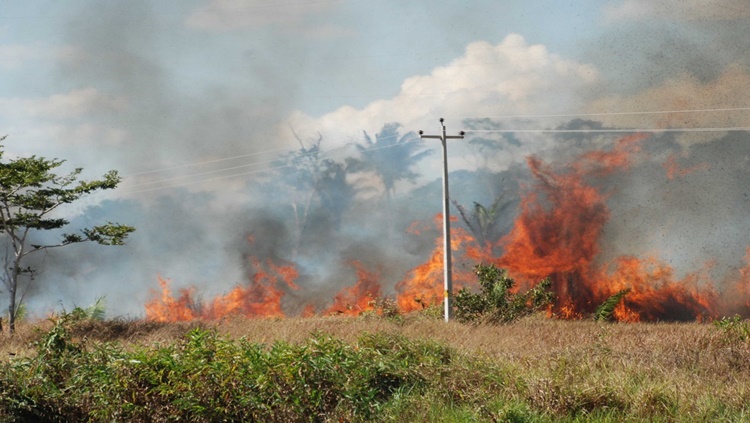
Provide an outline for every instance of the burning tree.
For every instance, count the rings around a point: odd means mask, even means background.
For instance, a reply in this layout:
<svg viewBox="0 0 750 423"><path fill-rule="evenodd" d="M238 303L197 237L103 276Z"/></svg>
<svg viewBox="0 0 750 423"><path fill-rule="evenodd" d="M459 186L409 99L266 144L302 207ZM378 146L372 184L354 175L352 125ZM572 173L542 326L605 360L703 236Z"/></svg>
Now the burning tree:
<svg viewBox="0 0 750 423"><path fill-rule="evenodd" d="M504 196L498 196L490 207L486 207L477 202L474 202L474 207L471 213L461 204L457 200L452 200L454 205L460 213L461 217L473 236L480 248L484 248L491 252L494 242L501 237L504 228L501 224L501 217L515 201Z"/></svg>
<svg viewBox="0 0 750 423"><path fill-rule="evenodd" d="M33 277L34 269L24 263L29 255L50 249L78 243L92 241L102 245L122 245L129 234L136 230L132 227L113 223L81 229L80 233L63 233L57 242L33 244L30 238L39 231L48 231L60 229L68 225L69 221L61 217L54 217L54 212L62 205L72 203L86 195L100 190L113 189L119 184L120 178L115 170L106 173L101 180L85 181L77 181L82 169L77 168L63 177L52 172L65 162L57 159L47 159L34 156L27 158L19 158L0 163L0 229L5 246L5 271L0 276L9 293L9 329L12 334L15 330L15 322L22 299L18 299L18 289L21 276ZM0 159L3 153L0 149Z"/></svg>

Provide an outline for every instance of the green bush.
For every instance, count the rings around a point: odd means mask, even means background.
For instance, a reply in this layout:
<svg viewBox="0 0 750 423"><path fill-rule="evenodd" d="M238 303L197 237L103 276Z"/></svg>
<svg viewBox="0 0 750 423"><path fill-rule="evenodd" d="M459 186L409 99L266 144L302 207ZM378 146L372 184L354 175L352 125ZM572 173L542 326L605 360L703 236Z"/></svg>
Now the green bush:
<svg viewBox="0 0 750 423"><path fill-rule="evenodd" d="M714 324L721 332L726 343L733 344L750 342L750 320L744 320L738 315L731 317L724 317L721 319L714 322Z"/></svg>
<svg viewBox="0 0 750 423"><path fill-rule="evenodd" d="M454 298L455 315L459 321L468 322L506 323L533 313L550 305L554 300L554 294L550 290L552 281L545 279L527 291L514 293L512 289L515 284L514 280L508 277L507 271L492 265L475 265L475 273L477 274L481 291L477 294L466 288L462 288Z"/></svg>
<svg viewBox="0 0 750 423"><path fill-rule="evenodd" d="M144 347L129 351L117 345L107 343L88 345L85 339L78 340L70 335L78 321L76 315L68 314L56 320L54 327L38 342L36 356L0 365L0 420L9 415L10 420L51 422L80 421L211 421L316 422L335 420L368 420L396 395L405 392L418 392L425 383L420 371L450 363L452 352L436 343L410 341L402 337L382 334L364 335L353 345L318 333L300 345L278 342L270 346L239 340L222 339L215 331L198 328L187 333L182 340L173 345Z"/></svg>

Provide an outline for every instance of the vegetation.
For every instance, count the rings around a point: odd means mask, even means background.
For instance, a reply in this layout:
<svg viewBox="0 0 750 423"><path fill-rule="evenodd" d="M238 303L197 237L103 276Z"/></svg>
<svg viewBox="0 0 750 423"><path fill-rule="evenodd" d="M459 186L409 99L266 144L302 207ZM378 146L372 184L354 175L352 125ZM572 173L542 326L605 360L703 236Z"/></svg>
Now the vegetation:
<svg viewBox="0 0 750 423"><path fill-rule="evenodd" d="M87 181L77 181L83 169L78 168L66 175L61 176L52 172L65 162L55 159L51 160L34 156L26 158L18 158L0 162L0 229L6 249L4 271L0 276L8 292L9 301L8 310L9 331L14 332L16 319L22 299L18 295L22 276L33 277L34 269L24 264L29 255L56 248L73 244L92 241L102 245L122 245L129 234L136 229L129 226L111 223L82 229L79 233L62 233L57 241L51 242L40 241L38 237L32 240L41 231L55 231L67 226L69 221L53 214L60 206L76 202L84 196L101 190L114 189L120 181L116 171L109 171L101 180Z"/></svg>
<svg viewBox="0 0 750 423"><path fill-rule="evenodd" d="M621 290L610 297L597 307L594 313L594 321L614 321L614 312L618 304L623 300L625 296L631 292L631 288L626 288Z"/></svg>
<svg viewBox="0 0 750 423"><path fill-rule="evenodd" d="M454 298L455 315L458 320L464 322L499 323L506 323L531 314L551 305L555 295L550 291L551 281L546 279L524 293L515 293L511 291L516 283L508 275L506 271L493 265L477 265L474 270L478 277L481 292L475 293L466 288L462 288Z"/></svg>
<svg viewBox="0 0 750 423"><path fill-rule="evenodd" d="M489 246L492 240L500 239L502 232L505 228L500 225L501 217L509 208L514 203L513 199L506 198L504 195L496 198L493 204L488 208L475 201L471 214L465 207L455 200L452 201L475 240L482 247Z"/></svg>
<svg viewBox="0 0 750 423"><path fill-rule="evenodd" d="M373 170L382 181L384 188L384 195L389 203L394 192L396 183L402 180L413 182L419 175L412 169L423 159L433 151L424 149L423 143L415 133L411 132L401 136L398 131L400 125L396 123L385 124L374 140L365 131L364 136L364 145L356 144L357 149L363 156L362 166L364 170Z"/></svg>
<svg viewBox="0 0 750 423"><path fill-rule="evenodd" d="M237 319L214 323L171 324L137 321L97 321L74 311L35 325L21 324L18 335L0 344L0 356L5 357L12 350L18 354L0 363L0 421L292 421L312 422L367 421L530 422L747 421L750 411L750 343L746 337L732 335L750 322L731 318L715 324L622 324L604 325L591 321L560 321L531 315L505 325L464 325L411 314L398 321L373 315L359 318Z"/></svg>

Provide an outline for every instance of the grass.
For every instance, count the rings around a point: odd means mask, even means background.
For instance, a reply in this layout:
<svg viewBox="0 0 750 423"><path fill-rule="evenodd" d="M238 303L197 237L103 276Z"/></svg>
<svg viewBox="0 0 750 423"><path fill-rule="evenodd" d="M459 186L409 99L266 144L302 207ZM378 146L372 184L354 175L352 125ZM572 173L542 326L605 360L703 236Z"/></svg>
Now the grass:
<svg viewBox="0 0 750 423"><path fill-rule="evenodd" d="M444 322L415 314L394 319L371 316L357 318L335 317L300 319L229 319L214 323L168 324L138 321L61 321L22 325L12 339L4 333L0 345L0 421L260 421L525 422L748 421L750 417L750 340L744 335L750 324L736 319L715 324L687 323L622 324L552 320L536 315L505 325L468 325Z"/></svg>

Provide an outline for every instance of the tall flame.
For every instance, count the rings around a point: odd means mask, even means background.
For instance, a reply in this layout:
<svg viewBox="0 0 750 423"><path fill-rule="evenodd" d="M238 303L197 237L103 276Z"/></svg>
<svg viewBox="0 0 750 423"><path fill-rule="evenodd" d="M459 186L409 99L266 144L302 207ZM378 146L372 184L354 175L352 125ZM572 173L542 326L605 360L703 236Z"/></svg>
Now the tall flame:
<svg viewBox="0 0 750 423"><path fill-rule="evenodd" d="M444 297L444 244L443 237L439 236L435 242L435 248L427 261L408 272L405 278L396 285L397 297L397 302L399 309L405 312L415 311L440 302ZM466 231L459 227L452 227L450 232L451 246L451 251L457 253L454 258L453 276L454 289L459 289L463 286L475 284L473 272L464 270L455 263L474 262L482 248L471 247L473 239ZM437 228L441 227L443 218L441 213L436 215L434 223ZM419 233L418 225L412 224L411 230ZM456 217L451 217L452 223L457 221Z"/></svg>
<svg viewBox="0 0 750 423"><path fill-rule="evenodd" d="M656 257L620 256L608 263L601 263L602 236L611 214L607 201L611 194L598 183L617 172L626 172L637 162L645 134L622 138L611 150L586 152L568 164L548 163L537 157L528 157L527 163L534 179L522 195L517 216L509 233L499 240L484 240L482 244L456 224L451 230L451 249L454 254L453 272L455 289L476 286L475 276L471 270L476 263L493 263L506 269L523 286L530 286L546 277L551 277L557 300L551 314L564 318L579 318L590 314L601 302L625 289L630 290L614 310L614 317L621 321L690 320L713 318L728 310L750 316L750 246L746 251L744 267L738 271L736 283L720 293L710 275L714 265L710 260L698 270L680 276L676 270ZM166 280L159 278L160 288L145 305L147 318L162 321L216 319L233 314L247 316L285 316L282 301L288 292L301 290L296 283L299 274L293 263L249 258L254 271L247 285L238 286L228 293L207 302L197 301L194 289L182 289L175 298ZM415 311L442 301L444 295L443 280L443 239L437 235L434 249L426 262L413 268L395 285L397 306L403 312ZM379 312L378 302L385 294L381 280L381 271L368 270L361 262L351 261L357 277L356 283L340 290L321 314L357 315L367 311ZM706 164L681 168L675 156L670 156L663 165L668 179L685 176L692 172L709 168ZM416 236L424 236L441 227L442 215L438 213L432 226L414 222L407 231ZM313 304L299 305L303 316L311 316L317 313Z"/></svg>
<svg viewBox="0 0 750 423"><path fill-rule="evenodd" d="M511 274L529 283L545 277L552 277L558 301L556 311L562 316L573 317L592 312L595 307L610 296L627 287L631 290L616 310L615 317L625 321L652 320L690 320L716 316L718 309L718 296L712 285L707 271L692 273L681 279L675 278L675 270L654 258L620 257L611 265L597 266L595 260L599 252L604 227L611 214L606 202L608 195L591 185L589 179L629 169L645 135L635 135L621 139L612 151L599 151L587 153L559 172L535 157L528 158L528 164L536 181L533 190L529 190L522 200L519 215L512 230L502 241L506 252L495 262L500 266L507 268Z"/></svg>

